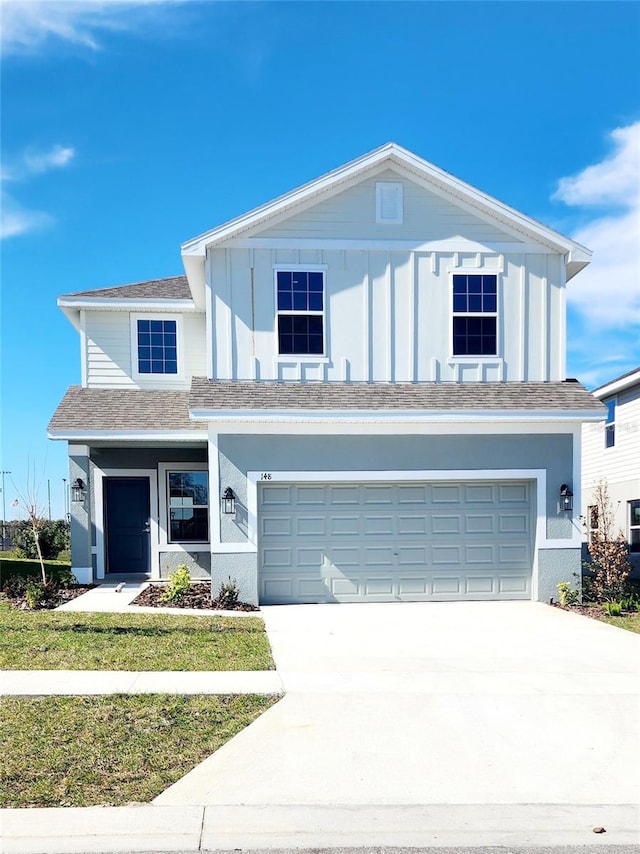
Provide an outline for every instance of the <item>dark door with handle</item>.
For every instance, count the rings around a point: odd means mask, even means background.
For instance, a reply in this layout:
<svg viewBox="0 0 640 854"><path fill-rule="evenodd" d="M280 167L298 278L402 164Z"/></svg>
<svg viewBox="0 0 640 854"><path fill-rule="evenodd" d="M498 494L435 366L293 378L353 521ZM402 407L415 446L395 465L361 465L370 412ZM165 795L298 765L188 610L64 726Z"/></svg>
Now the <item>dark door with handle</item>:
<svg viewBox="0 0 640 854"><path fill-rule="evenodd" d="M104 480L106 557L106 571L111 574L128 573L148 573L150 568L150 484L148 478L132 477L111 477Z"/></svg>

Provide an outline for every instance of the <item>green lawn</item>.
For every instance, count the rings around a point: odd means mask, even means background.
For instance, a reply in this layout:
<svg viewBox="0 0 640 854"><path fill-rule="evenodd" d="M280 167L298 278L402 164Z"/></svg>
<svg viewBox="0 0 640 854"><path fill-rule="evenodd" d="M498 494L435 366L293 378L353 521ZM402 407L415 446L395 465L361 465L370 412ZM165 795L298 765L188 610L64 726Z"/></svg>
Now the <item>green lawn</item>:
<svg viewBox="0 0 640 854"><path fill-rule="evenodd" d="M603 616L599 618L602 621L614 626L633 632L640 634L640 613L636 612L637 613L630 613L617 617Z"/></svg>
<svg viewBox="0 0 640 854"><path fill-rule="evenodd" d="M203 670L256 670L275 669L262 619L257 617L219 617L179 616L164 614L89 614L49 611L28 612L15 610L5 601L0 601L0 669L32 670L39 669L170 671Z"/></svg>
<svg viewBox="0 0 640 854"><path fill-rule="evenodd" d="M39 807L121 805L133 802L148 802L180 778L276 702L278 697L238 696L113 695L102 697L4 697L0 733L0 754L4 763L0 783L0 807Z"/></svg>

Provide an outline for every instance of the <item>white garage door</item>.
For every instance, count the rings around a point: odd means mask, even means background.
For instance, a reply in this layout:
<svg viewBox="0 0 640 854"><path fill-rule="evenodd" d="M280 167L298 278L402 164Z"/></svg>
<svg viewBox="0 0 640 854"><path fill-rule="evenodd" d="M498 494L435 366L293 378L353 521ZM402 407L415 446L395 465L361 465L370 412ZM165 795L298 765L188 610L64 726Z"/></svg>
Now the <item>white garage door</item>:
<svg viewBox="0 0 640 854"><path fill-rule="evenodd" d="M504 599L529 599L531 595L532 553L532 488L530 482L509 482L318 484L281 483L260 485L258 516L259 540L259 594L261 603L284 603Z"/></svg>

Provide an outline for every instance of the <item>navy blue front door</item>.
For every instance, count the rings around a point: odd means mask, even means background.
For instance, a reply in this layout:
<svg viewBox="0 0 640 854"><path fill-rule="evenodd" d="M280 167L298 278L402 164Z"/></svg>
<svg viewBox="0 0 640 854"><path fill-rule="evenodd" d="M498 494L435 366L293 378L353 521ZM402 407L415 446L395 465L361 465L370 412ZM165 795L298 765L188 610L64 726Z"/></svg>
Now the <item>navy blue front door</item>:
<svg viewBox="0 0 640 854"><path fill-rule="evenodd" d="M108 573L149 573L150 538L149 527L150 505L150 487L148 478L109 477L104 480L106 548L106 569Z"/></svg>

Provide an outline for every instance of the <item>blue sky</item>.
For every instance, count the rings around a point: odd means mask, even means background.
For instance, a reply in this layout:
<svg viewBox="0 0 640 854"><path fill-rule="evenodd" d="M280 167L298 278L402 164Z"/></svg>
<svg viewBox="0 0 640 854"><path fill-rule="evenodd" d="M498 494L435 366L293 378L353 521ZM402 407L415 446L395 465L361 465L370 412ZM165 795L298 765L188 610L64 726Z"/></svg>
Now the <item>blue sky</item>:
<svg viewBox="0 0 640 854"><path fill-rule="evenodd" d="M35 479L45 509L50 481L52 516L62 515L67 446L46 440L46 424L68 385L80 382L79 337L56 306L58 294L179 274L179 243L391 140L516 208L581 241L594 250L594 263L570 284L568 374L593 387L640 364L640 72L636 54L640 31L640 4L632 2L230 2L2 1L2 440L0 468L5 470L7 517L16 492Z"/></svg>

